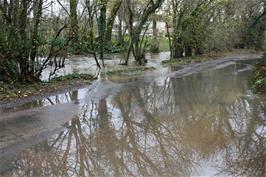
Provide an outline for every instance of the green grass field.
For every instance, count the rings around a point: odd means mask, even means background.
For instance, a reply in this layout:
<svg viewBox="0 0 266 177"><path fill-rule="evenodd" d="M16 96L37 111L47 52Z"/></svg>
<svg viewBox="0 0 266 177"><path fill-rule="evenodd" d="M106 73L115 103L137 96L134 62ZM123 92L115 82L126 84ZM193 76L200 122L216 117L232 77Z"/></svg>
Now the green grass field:
<svg viewBox="0 0 266 177"><path fill-rule="evenodd" d="M170 51L169 43L168 38L164 37L160 37L159 39L159 43L160 51L163 52Z"/></svg>

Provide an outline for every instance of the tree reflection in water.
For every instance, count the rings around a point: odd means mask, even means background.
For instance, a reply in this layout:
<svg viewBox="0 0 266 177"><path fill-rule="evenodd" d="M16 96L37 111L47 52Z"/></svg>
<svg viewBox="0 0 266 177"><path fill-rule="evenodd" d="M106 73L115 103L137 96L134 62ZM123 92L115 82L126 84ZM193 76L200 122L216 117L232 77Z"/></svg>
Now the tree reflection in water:
<svg viewBox="0 0 266 177"><path fill-rule="evenodd" d="M245 176L264 177L266 174L266 126L265 105L263 102L259 103L256 101L247 102L247 101L243 99L241 103L240 99L238 103L237 101L235 106L239 109L232 109L232 107L229 108L229 112L232 112L231 116L232 123L234 127L235 136L233 145L229 148L226 149L225 158L225 164L224 171L228 174L239 176Z"/></svg>
<svg viewBox="0 0 266 177"><path fill-rule="evenodd" d="M200 174L200 166L204 167L204 162L216 159L220 162L216 164L217 174L237 176L266 176L266 132L265 107L264 102L252 96L246 96L248 88L241 75L228 77L223 70L207 72L182 78L167 78L162 82L156 82L145 86L131 88L116 95L101 99L97 102L89 102L81 106L80 114L67 123L64 131L29 149L22 152L14 163L13 176L188 176ZM77 100L78 93L72 95L71 100ZM230 67L226 69L232 72L237 68Z"/></svg>

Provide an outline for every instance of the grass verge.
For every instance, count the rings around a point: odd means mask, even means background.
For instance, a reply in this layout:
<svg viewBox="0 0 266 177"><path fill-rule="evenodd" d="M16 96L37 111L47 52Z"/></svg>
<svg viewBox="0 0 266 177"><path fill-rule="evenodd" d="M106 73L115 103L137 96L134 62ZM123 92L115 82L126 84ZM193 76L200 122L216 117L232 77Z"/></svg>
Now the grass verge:
<svg viewBox="0 0 266 177"><path fill-rule="evenodd" d="M64 76L56 77L50 81L31 84L26 85L16 84L9 84L1 82L0 83L0 100L3 101L10 101L19 98L24 98L37 95L44 95L48 93L53 92L62 91L67 89L81 86L89 83L94 79L91 75L87 74L80 74L75 73Z"/></svg>
<svg viewBox="0 0 266 177"><path fill-rule="evenodd" d="M191 57L185 57L178 59L165 60L161 62L162 65L166 67L173 66L181 66L194 63L199 63L211 60L215 60L220 58L223 57L235 55L245 54L256 53L255 51L251 50L246 50L242 49L240 50L234 50L226 52L211 52L207 54L193 56Z"/></svg>
<svg viewBox="0 0 266 177"><path fill-rule="evenodd" d="M258 63L255 67L253 73L254 73L252 78L251 81L252 87L255 93L261 94L265 94L266 92L266 53L265 53L261 62Z"/></svg>

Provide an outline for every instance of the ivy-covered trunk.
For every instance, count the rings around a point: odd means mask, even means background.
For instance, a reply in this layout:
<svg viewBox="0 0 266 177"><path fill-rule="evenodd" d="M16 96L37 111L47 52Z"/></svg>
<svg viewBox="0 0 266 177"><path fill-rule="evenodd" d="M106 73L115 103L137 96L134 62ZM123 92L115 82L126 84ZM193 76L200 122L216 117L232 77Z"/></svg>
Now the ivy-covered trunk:
<svg viewBox="0 0 266 177"><path fill-rule="evenodd" d="M100 60L102 61L102 65L103 67L105 66L104 61L104 52L106 41L105 37L106 31L106 20L107 4L107 0L100 0L99 2L100 14L98 26L99 30L99 34L100 48Z"/></svg>
<svg viewBox="0 0 266 177"><path fill-rule="evenodd" d="M33 9L33 28L31 34L32 32L31 41L31 45L30 62L31 62L30 65L31 66L30 71L31 75L34 75L35 73L36 61L38 47L39 45L38 32L41 19L42 13L43 0L37 0L34 2Z"/></svg>
<svg viewBox="0 0 266 177"><path fill-rule="evenodd" d="M79 45L78 27L78 25L77 10L78 0L70 0L70 37L72 38L71 45L74 53L79 53L78 49Z"/></svg>
<svg viewBox="0 0 266 177"><path fill-rule="evenodd" d="M174 59L183 57L184 48L183 50L182 39L178 36L180 36L180 34L179 30L182 17L182 13L178 14L178 3L174 1L172 3L173 16L172 14L172 26L173 30L172 33L171 50L171 59ZM169 39L170 40L171 40L170 36ZM169 32L168 35L170 34Z"/></svg>

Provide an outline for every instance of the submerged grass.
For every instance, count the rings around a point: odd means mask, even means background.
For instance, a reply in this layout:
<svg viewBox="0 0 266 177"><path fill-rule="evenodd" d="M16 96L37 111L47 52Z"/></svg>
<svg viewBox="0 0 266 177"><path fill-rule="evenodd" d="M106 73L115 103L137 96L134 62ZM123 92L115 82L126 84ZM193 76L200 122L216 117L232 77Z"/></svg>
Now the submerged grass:
<svg viewBox="0 0 266 177"><path fill-rule="evenodd" d="M154 67L140 66L126 66L124 67L113 68L107 69L101 73L101 75L105 75L109 76L116 75L133 75L145 72L146 71L156 70L155 69Z"/></svg>

